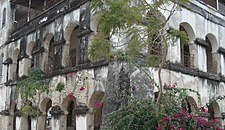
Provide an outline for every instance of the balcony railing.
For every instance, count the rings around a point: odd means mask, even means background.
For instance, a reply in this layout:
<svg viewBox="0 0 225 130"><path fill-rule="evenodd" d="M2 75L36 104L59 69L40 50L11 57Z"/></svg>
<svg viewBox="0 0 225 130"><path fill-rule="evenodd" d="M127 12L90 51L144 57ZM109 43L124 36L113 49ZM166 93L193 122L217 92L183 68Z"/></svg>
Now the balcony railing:
<svg viewBox="0 0 225 130"><path fill-rule="evenodd" d="M207 67L207 71L208 73L217 74L217 63L218 62L214 61L211 63L206 64L209 65Z"/></svg>
<svg viewBox="0 0 225 130"><path fill-rule="evenodd" d="M183 66L190 68L194 68L194 54L191 54L187 52L184 52L182 62Z"/></svg>
<svg viewBox="0 0 225 130"><path fill-rule="evenodd" d="M46 10L52 7L61 1L62 0L49 0L46 2L46 6L45 4L39 6L38 8L30 10L29 13L29 21L28 20L28 16L25 16L21 18L16 22L18 23L15 23L14 28L15 29L17 29L24 25L24 24L28 22L36 17L42 13Z"/></svg>

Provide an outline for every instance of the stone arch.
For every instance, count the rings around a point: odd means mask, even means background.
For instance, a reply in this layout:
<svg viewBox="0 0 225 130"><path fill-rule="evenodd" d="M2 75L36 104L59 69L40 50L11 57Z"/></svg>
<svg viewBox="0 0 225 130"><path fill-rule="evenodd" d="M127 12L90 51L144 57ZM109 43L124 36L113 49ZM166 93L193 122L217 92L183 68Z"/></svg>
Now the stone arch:
<svg viewBox="0 0 225 130"><path fill-rule="evenodd" d="M66 44L63 46L62 61L62 66L66 67L68 66L72 67L70 66L75 66L77 62L78 56L77 57L78 52L79 48L78 50L79 43L78 32L79 34L78 27L78 23L74 22L73 23L69 23L66 27L65 31L64 32L64 39L66 40Z"/></svg>
<svg viewBox="0 0 225 130"><path fill-rule="evenodd" d="M70 42L70 38L73 31L75 27L79 25L79 23L75 22L71 23L68 23L65 29L64 34L64 38L66 41L66 43L67 45L69 40Z"/></svg>
<svg viewBox="0 0 225 130"><path fill-rule="evenodd" d="M214 119L220 117L221 115L220 107L219 106L217 102L215 101L214 101L210 103L208 109L208 111L210 115L210 119Z"/></svg>
<svg viewBox="0 0 225 130"><path fill-rule="evenodd" d="M180 23L180 27L182 27L184 29L188 36L188 43L193 43L195 39L196 38L195 33L192 27L189 23L185 22L181 22L183 23Z"/></svg>
<svg viewBox="0 0 225 130"><path fill-rule="evenodd" d="M12 57L13 63L17 63L17 60L19 56L20 50L21 49L18 48L14 49L14 50L12 54Z"/></svg>
<svg viewBox="0 0 225 130"><path fill-rule="evenodd" d="M19 71L20 67L19 62L20 62L19 59L20 50L21 49L17 48L13 51L12 55L12 59L13 63L11 67L11 79L16 80L19 76Z"/></svg>
<svg viewBox="0 0 225 130"><path fill-rule="evenodd" d="M181 64L186 67L194 68L194 65L198 63L193 63L196 61L194 60L196 56L194 55L197 55L197 50L196 52L195 45L193 43L195 39L195 34L193 29L190 24L186 22L181 22L183 23L180 23L179 27L179 31L184 32L187 36L188 43L183 42L185 41L184 39L180 39L180 50Z"/></svg>
<svg viewBox="0 0 225 130"><path fill-rule="evenodd" d="M208 33L206 36L207 40L206 38L206 42L209 41L211 45L212 49L212 53L216 53L219 48L217 39L216 39L215 35L211 34L213 33Z"/></svg>
<svg viewBox="0 0 225 130"><path fill-rule="evenodd" d="M90 106L95 109L95 112L93 116L94 116L94 120L93 124L95 125L93 125L95 130L99 130L100 128L100 126L102 122L102 106L103 108L102 100L104 96L105 93L102 91L97 91L93 93L89 101L89 106Z"/></svg>
<svg viewBox="0 0 225 130"><path fill-rule="evenodd" d="M197 104L194 98L190 96L187 96L186 100L187 100L189 106L188 106L190 110L190 112L196 112L197 106Z"/></svg>
<svg viewBox="0 0 225 130"><path fill-rule="evenodd" d="M210 33L205 36L205 41L207 45L206 48L206 54L207 68L207 72L215 74L217 74L220 62L219 62L220 60L218 52L217 54L218 47L218 43L216 37L212 34Z"/></svg>
<svg viewBox="0 0 225 130"><path fill-rule="evenodd" d="M44 47L46 52L50 51L49 50L50 40L51 42L52 38L54 38L54 34L52 33L48 33L44 39Z"/></svg>
<svg viewBox="0 0 225 130"><path fill-rule="evenodd" d="M40 105L40 111L44 112L43 113L47 111L50 107L48 107L52 105L52 100L50 98L46 97L47 98L44 98Z"/></svg>
<svg viewBox="0 0 225 130"><path fill-rule="evenodd" d="M75 115L73 110L77 107L77 103L76 98L71 94L73 93L69 94L66 98L65 97L62 103L62 106L61 107L63 111L66 114L62 116L61 115L61 120L63 123L61 124L65 124L66 128L67 129L76 130L76 115Z"/></svg>
<svg viewBox="0 0 225 130"><path fill-rule="evenodd" d="M43 99L40 105L40 111L43 113L42 116L41 115L38 119L38 124L37 122L38 129L43 130L45 130L49 125L48 126L50 119L48 118L49 110L51 109L52 105L52 100L49 98L47 97Z"/></svg>
<svg viewBox="0 0 225 130"><path fill-rule="evenodd" d="M32 52L35 45L35 43L36 42L32 41L28 43L27 46L27 52L26 52L29 57L32 58L34 58L32 56Z"/></svg>
<svg viewBox="0 0 225 130"><path fill-rule="evenodd" d="M49 64L49 59L50 53L49 55L50 50L54 49L50 47L53 43L51 42L54 42L54 37L53 33L48 33L44 39L44 51L45 49L43 56L42 62L43 64L42 63L43 67L42 65L43 68L41 69L48 73L50 73L52 70L53 65L50 63Z"/></svg>

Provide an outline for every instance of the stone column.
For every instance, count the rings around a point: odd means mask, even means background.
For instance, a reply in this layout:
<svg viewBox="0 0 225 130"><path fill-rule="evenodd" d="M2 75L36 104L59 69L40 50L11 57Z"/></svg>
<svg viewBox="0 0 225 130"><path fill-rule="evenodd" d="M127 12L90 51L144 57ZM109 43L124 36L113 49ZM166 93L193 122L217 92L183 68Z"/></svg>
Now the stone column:
<svg viewBox="0 0 225 130"><path fill-rule="evenodd" d="M44 114L38 117L37 126L37 130L45 130L46 128L46 114Z"/></svg>
<svg viewBox="0 0 225 130"><path fill-rule="evenodd" d="M59 117L60 123L59 129L62 130L67 130L67 114L63 114L65 115L62 115Z"/></svg>
<svg viewBox="0 0 225 130"><path fill-rule="evenodd" d="M69 55L70 49L69 51L70 47L69 49L70 45L69 47L70 43L70 41L66 41L66 44L63 45L63 49L62 53L63 51L62 55L62 59L61 64L64 68L65 67L69 66L70 63L69 58L70 56Z"/></svg>
<svg viewBox="0 0 225 130"><path fill-rule="evenodd" d="M77 114L76 115L76 130L89 130L88 123L87 112L89 111L88 107L83 104L80 104L76 107L78 108L75 108L73 113Z"/></svg>
<svg viewBox="0 0 225 130"><path fill-rule="evenodd" d="M19 77L26 76L28 75L29 69L31 66L31 59L29 58L24 58L20 61L19 66L20 66L19 71Z"/></svg>

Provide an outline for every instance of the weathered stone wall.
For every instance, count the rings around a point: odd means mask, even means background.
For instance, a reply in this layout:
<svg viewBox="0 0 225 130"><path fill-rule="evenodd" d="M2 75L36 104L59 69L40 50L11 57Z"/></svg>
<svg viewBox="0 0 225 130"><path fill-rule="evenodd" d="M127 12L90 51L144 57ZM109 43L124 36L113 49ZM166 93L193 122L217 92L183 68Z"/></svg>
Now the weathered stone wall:
<svg viewBox="0 0 225 130"><path fill-rule="evenodd" d="M32 51L35 45L40 54L36 61L36 66L45 71L45 62L49 59L50 42L53 37L56 45L60 45L61 55L62 59L60 64L62 69L61 73L50 75L46 80L49 86L49 93L45 93L32 99L33 106L37 106L43 114L36 119L32 119L31 124L32 130L43 130L46 126L46 116L50 116L46 106L51 102L50 108L59 106L63 113L51 118L50 125L54 130L66 130L67 116L69 113L67 109L69 102L67 96L73 91L72 101L76 102L76 117L75 121L77 130L92 130L101 124L101 117L114 110L121 104L125 102L123 99L116 101L111 99L105 103L102 111L96 111L95 102L101 102L103 98L114 96L116 94L125 94L127 89L133 89L134 93L137 97L154 98L154 92L158 91L155 86L154 82L158 83L157 68L137 68L128 64L123 61L113 61L107 64L102 63L96 67L91 63L87 66L88 61L85 49L97 32L97 14L90 13L89 7L87 3L71 11L69 11L51 21L47 22L48 16L39 19L41 24L35 29L29 32L13 34L15 39L13 37L5 44L8 39L8 32L11 28L12 19L7 15L7 23L4 27L0 29L0 35L2 32L2 37L0 40L0 45L5 45L1 47L0 52L4 52L3 61L5 62L2 73L3 77L0 87L0 111L9 110L0 115L0 129L12 129L13 121L13 117L15 113L15 103L12 101L15 96L15 89L16 81L14 73L18 70L19 78L27 75L32 63ZM189 96L193 98L196 103L200 106L219 95L223 95L225 87L224 82L225 71L224 60L224 54L217 51L220 48L225 48L224 39L224 35L225 28L224 24L219 22L225 17L221 15L196 1L192 1L192 4L186 5L179 11L175 14L169 22L168 26L178 29L180 25L184 26L189 36L189 44L191 48L191 53L195 55L194 64L194 69L189 72L188 68L181 67L180 69L164 69L162 72L163 83L168 85L177 83L177 87L188 88L198 91L201 96L201 102L198 102L197 95L189 92ZM69 67L67 60L69 52L70 38L73 30L79 26L79 47L81 56L77 57L80 63L75 67ZM218 63L216 75L205 73L207 72L206 55L206 50L203 45L196 42L197 38L204 40L207 35L212 43L213 57ZM175 44L169 47L168 60L179 65L181 61L180 47L179 41ZM26 130L28 126L27 120L17 115L16 118L16 130ZM126 39L120 37L115 35L111 39L114 45L119 45L126 42ZM0 11L7 6L7 13L10 14L10 3L5 1L1 1L1 7ZM224 112L225 110L223 101L217 102L219 107L216 113ZM66 86L62 92L56 91L56 86L61 82ZM17 100L17 110L21 105L20 99ZM151 78L142 73L143 69ZM193 7L194 9L190 10L186 7ZM204 10L202 15L200 10ZM163 13L167 18L167 13ZM116 48L120 50L125 48ZM19 64L19 70L16 69Z"/></svg>

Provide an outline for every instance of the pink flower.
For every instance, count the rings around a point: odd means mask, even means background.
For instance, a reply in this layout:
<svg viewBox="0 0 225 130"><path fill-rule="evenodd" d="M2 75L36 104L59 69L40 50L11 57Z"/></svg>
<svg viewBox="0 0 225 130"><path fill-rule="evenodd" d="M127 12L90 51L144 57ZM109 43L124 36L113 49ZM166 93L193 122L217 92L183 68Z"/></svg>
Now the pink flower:
<svg viewBox="0 0 225 130"><path fill-rule="evenodd" d="M74 98L73 94L75 93L71 92L67 95L67 99L72 100Z"/></svg>
<svg viewBox="0 0 225 130"><path fill-rule="evenodd" d="M223 130L219 127L217 127L217 130Z"/></svg>
<svg viewBox="0 0 225 130"><path fill-rule="evenodd" d="M182 109L181 111L181 115L185 117L187 116L187 113L185 109Z"/></svg>
<svg viewBox="0 0 225 130"><path fill-rule="evenodd" d="M132 86L132 90L135 91L136 89L136 87L134 86Z"/></svg>
<svg viewBox="0 0 225 130"><path fill-rule="evenodd" d="M158 125L157 130L161 130L160 125L159 127Z"/></svg>
<svg viewBox="0 0 225 130"><path fill-rule="evenodd" d="M176 111L175 114L174 112L172 116L175 118L178 118L179 116L179 115Z"/></svg>
<svg viewBox="0 0 225 130"><path fill-rule="evenodd" d="M166 122L170 120L170 117L169 116L165 116L162 120L162 122Z"/></svg>
<svg viewBox="0 0 225 130"><path fill-rule="evenodd" d="M103 106L103 102L99 101L98 100L95 104L96 109L97 108L101 108Z"/></svg>
<svg viewBox="0 0 225 130"><path fill-rule="evenodd" d="M170 126L170 129L175 129L175 127L174 126Z"/></svg>
<svg viewBox="0 0 225 130"><path fill-rule="evenodd" d="M201 107L201 112L207 112L205 108L203 107Z"/></svg>
<svg viewBox="0 0 225 130"><path fill-rule="evenodd" d="M82 86L80 87L80 91L82 91L86 89L84 88L86 87Z"/></svg>
<svg viewBox="0 0 225 130"><path fill-rule="evenodd" d="M178 130L186 130L183 128L178 128Z"/></svg>

